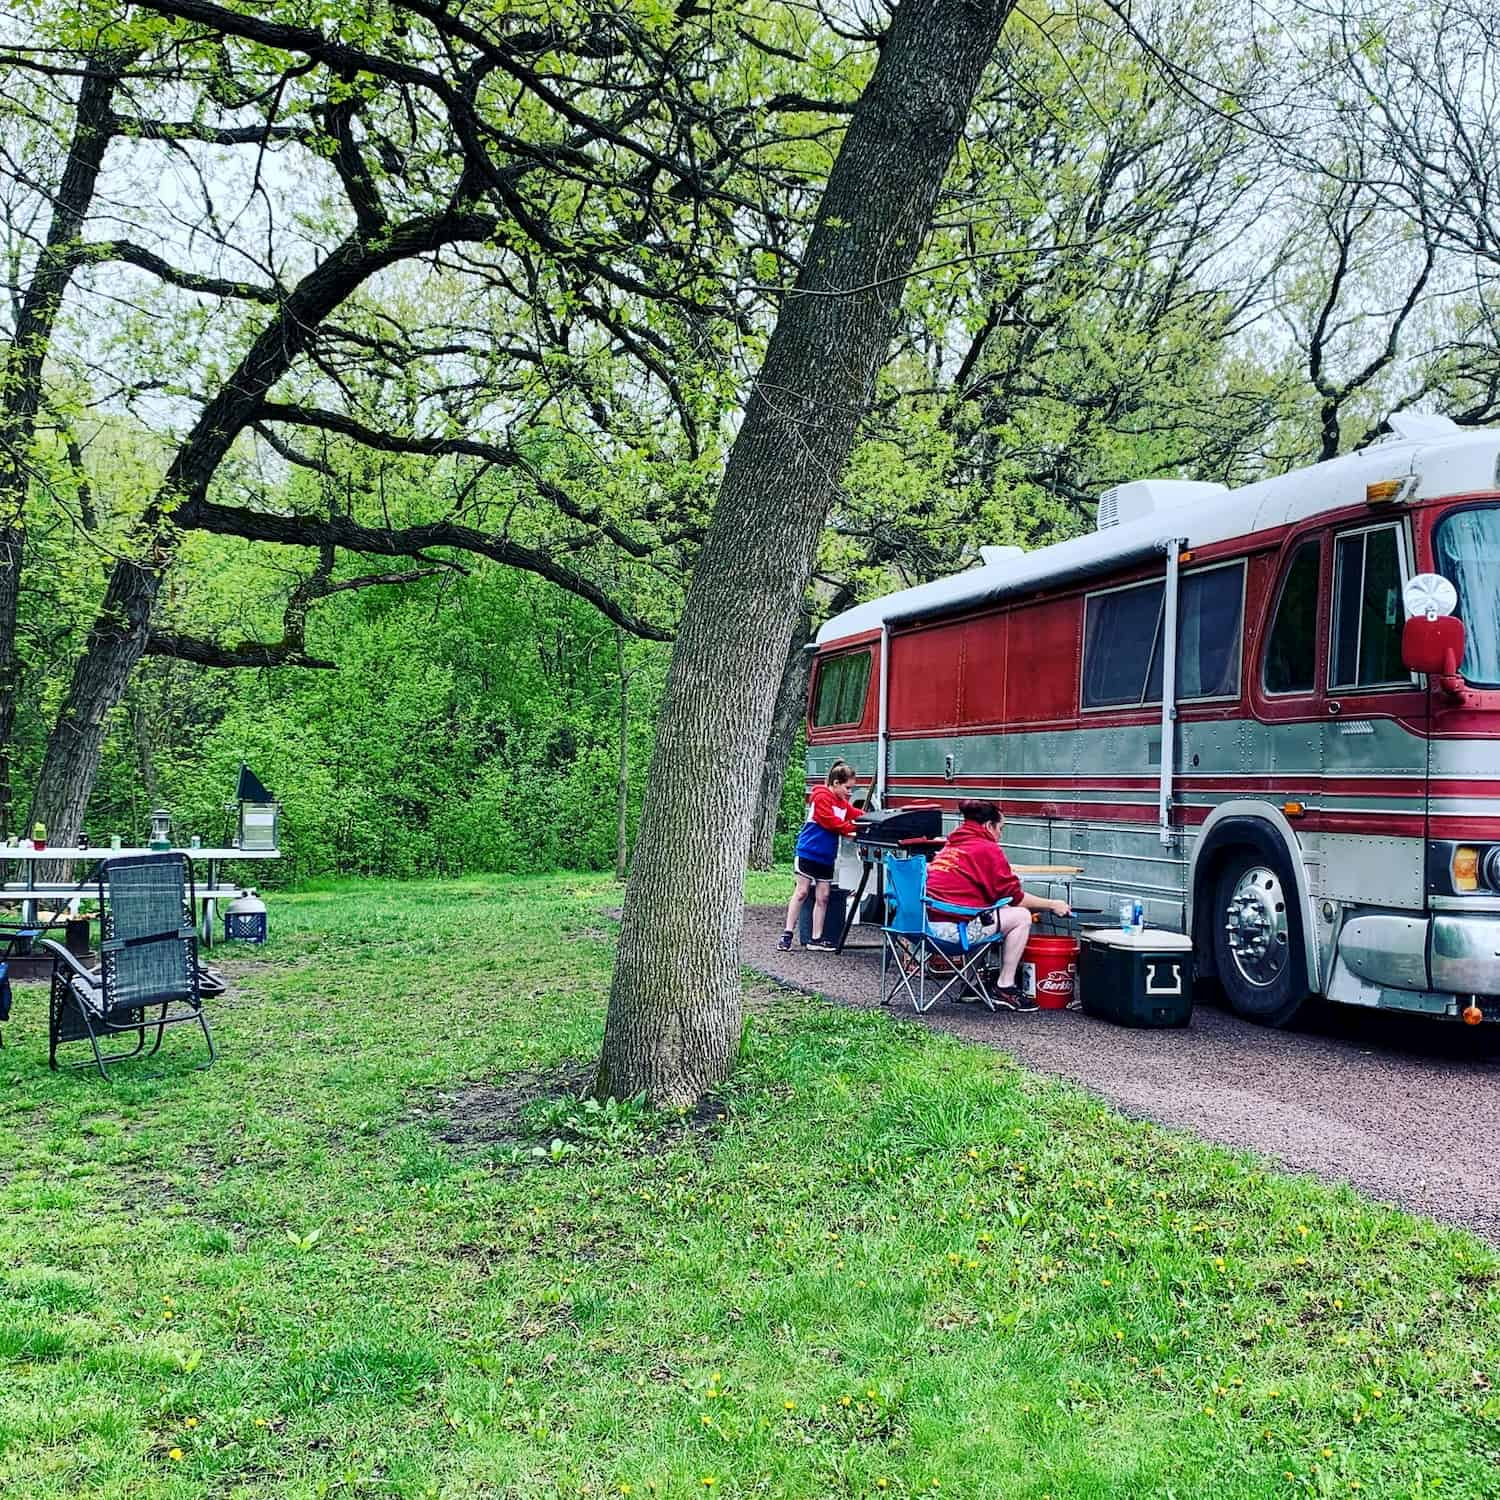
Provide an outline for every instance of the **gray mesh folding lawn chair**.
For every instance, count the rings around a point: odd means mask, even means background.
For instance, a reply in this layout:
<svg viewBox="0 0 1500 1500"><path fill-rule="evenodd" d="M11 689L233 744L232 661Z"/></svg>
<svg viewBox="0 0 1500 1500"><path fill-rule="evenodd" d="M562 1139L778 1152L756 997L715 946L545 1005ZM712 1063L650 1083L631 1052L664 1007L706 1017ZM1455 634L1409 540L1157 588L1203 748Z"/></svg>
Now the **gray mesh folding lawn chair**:
<svg viewBox="0 0 1500 1500"><path fill-rule="evenodd" d="M108 1079L106 1064L141 1055L146 1046L147 1032L156 1032L148 1057L159 1050L167 1027L187 1023L200 1025L208 1045L208 1067L215 1059L214 1041L202 1008L203 976L198 964L193 877L189 859L175 852L101 861L98 873L101 927L99 970L90 970L62 945L45 938L40 945L52 954L49 1065L56 1069L59 1044L88 1039L100 1074ZM100 1041L134 1033L136 1046L127 1051L104 1053ZM88 1066L87 1058L71 1066Z"/></svg>

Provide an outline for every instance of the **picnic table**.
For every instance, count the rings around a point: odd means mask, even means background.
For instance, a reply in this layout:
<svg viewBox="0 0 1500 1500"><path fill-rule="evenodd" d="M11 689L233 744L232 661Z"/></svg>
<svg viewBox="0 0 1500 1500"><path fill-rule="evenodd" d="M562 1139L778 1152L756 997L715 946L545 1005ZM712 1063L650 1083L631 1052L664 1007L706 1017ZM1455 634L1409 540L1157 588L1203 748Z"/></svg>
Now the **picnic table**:
<svg viewBox="0 0 1500 1500"><path fill-rule="evenodd" d="M22 925L35 926L39 901L70 902L97 896L98 888L88 883L91 871L98 861L167 852L184 854L195 866L195 894L199 904L200 933L205 946L212 946L218 901L235 899L245 887L222 880L222 865L235 861L279 859L281 850L191 847L164 851L141 847L79 847L47 846L41 849L0 845L0 863L21 865L25 878L5 881L0 890L0 903L20 902ZM37 879L38 867L46 862L87 867L79 879L63 881ZM207 862L207 881L197 884L197 865Z"/></svg>

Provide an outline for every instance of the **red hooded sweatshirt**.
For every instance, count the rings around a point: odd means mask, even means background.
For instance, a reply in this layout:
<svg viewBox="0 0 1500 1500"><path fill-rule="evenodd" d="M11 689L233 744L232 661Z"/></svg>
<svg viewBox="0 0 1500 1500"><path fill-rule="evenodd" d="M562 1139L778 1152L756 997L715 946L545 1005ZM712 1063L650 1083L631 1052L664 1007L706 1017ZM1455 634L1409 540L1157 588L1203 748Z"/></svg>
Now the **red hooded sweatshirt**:
<svg viewBox="0 0 1500 1500"><path fill-rule="evenodd" d="M1000 846L990 836L985 825L965 820L952 832L942 850L931 860L928 870L927 893L928 898L970 908L987 908L1007 896L1013 905L1020 905L1023 889Z"/></svg>

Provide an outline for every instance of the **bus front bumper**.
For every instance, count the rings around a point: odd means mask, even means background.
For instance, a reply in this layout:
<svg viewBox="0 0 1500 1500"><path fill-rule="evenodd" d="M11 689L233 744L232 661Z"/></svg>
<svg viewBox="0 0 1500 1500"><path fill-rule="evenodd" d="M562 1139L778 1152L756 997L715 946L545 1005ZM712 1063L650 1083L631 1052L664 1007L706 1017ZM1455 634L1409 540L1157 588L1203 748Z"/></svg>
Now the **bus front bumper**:
<svg viewBox="0 0 1500 1500"><path fill-rule="evenodd" d="M1489 914L1460 915L1448 913L1431 917L1430 959L1431 982L1434 989L1461 995L1500 996L1500 916Z"/></svg>

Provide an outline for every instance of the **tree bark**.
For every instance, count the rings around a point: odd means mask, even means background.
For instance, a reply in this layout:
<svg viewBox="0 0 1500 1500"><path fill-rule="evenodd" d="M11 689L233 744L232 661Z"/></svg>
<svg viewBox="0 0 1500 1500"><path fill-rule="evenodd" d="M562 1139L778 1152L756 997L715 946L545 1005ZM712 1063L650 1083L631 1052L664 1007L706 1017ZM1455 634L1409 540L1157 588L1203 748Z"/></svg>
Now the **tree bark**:
<svg viewBox="0 0 1500 1500"><path fill-rule="evenodd" d="M105 596L46 747L33 798L31 819L46 822L51 840L63 845L78 833L97 772L108 722L149 642L151 613L165 573L174 560L180 532L193 527L212 477L238 435L253 421L267 393L307 347L320 324L368 278L387 266L457 241L481 239L495 227L491 217L455 210L406 221L367 244L361 233L352 234L298 284L209 403L177 453L136 534L136 554L115 562Z"/></svg>
<svg viewBox="0 0 1500 1500"><path fill-rule="evenodd" d="M629 863L628 820L629 786L629 697L630 675L626 667L624 630L616 623L615 631L618 683L618 731L619 735L617 785L617 840L615 876L618 881L626 881Z"/></svg>
<svg viewBox="0 0 1500 1500"><path fill-rule="evenodd" d="M17 629L25 539L24 516L46 358L59 309L71 279L87 254L80 236L94 198L100 168L115 126L111 103L126 58L118 54L89 57L84 66L66 164L55 196L47 235L21 302L12 340L0 354L0 837L12 833L12 742L20 676Z"/></svg>
<svg viewBox="0 0 1500 1500"><path fill-rule="evenodd" d="M810 618L804 613L794 633L783 666L768 742L763 760L753 816L749 861L751 869L769 870L774 860L774 839L790 757L804 716L811 657L806 647L812 635Z"/></svg>
<svg viewBox="0 0 1500 1500"><path fill-rule="evenodd" d="M601 1097L643 1094L660 1105L688 1105L728 1075L740 1040L740 935L743 881L754 801L753 776L769 737L780 671L804 598L820 533L890 340L901 291L929 229L934 203L1012 0L904 0L897 10L828 181L798 278L783 307L745 411L691 585L672 658L626 901L596 1088Z"/></svg>

